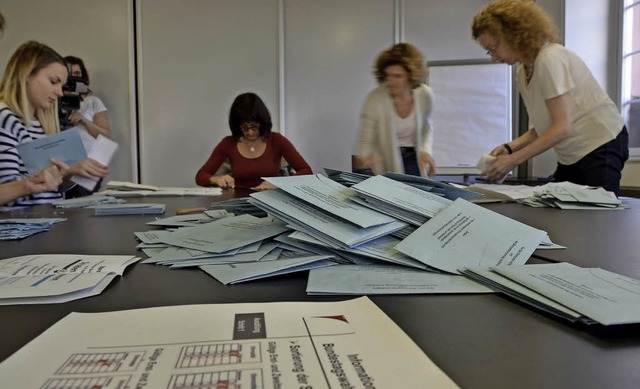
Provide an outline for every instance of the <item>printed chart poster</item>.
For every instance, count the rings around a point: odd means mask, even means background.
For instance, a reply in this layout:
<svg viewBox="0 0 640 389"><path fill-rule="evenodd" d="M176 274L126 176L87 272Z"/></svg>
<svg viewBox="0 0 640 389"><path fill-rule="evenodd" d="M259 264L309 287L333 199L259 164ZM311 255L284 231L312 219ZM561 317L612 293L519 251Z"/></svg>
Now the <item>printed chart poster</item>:
<svg viewBox="0 0 640 389"><path fill-rule="evenodd" d="M327 303L274 303L176 306L103 313L72 313L0 364L0 375L3 387L22 388L102 388L106 389L179 388L251 389L274 388L405 388L424 387L453 388L458 387L367 297L348 301Z"/></svg>

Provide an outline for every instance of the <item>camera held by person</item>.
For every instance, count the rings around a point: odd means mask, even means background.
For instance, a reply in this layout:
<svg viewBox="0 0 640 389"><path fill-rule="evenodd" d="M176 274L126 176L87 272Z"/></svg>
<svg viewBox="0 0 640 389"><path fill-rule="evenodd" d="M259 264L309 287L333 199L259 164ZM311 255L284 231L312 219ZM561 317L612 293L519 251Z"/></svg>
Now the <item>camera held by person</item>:
<svg viewBox="0 0 640 389"><path fill-rule="evenodd" d="M81 98L80 93L88 93L88 86L83 81L81 77L69 75L67 81L63 86L63 90L64 96L59 97L58 102L58 113L61 130L67 129L74 126L69 121L69 115L74 111L80 109Z"/></svg>

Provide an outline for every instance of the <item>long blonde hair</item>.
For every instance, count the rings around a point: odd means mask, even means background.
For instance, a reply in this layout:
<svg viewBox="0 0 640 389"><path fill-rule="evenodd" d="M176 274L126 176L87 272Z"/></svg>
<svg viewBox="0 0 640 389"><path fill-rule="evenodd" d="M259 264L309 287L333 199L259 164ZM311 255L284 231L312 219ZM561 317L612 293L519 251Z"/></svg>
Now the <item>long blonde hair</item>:
<svg viewBox="0 0 640 389"><path fill-rule="evenodd" d="M47 45L34 41L28 41L19 47L9 60L0 83L0 101L6 104L14 114L21 118L23 124L28 128L31 124L31 119L29 113L29 103L26 84L28 77L34 75L47 66L53 63L59 63L66 67L63 57ZM45 109L36 109L35 117L39 120L45 133L49 135L59 131L57 100L53 106Z"/></svg>

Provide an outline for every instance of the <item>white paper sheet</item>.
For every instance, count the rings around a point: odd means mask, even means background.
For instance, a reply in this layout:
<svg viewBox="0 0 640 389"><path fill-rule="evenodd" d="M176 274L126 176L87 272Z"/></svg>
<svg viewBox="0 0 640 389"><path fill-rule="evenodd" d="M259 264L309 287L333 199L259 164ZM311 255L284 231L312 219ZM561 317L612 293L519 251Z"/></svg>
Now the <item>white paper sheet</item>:
<svg viewBox="0 0 640 389"><path fill-rule="evenodd" d="M104 313L72 313L0 364L0 374L3 386L9 388L80 387L80 384L106 389L127 388L154 388L209 387L273 389L278 388L423 388L453 388L457 387L418 347L401 329L366 297L349 301L325 303L280 303L173 306Z"/></svg>

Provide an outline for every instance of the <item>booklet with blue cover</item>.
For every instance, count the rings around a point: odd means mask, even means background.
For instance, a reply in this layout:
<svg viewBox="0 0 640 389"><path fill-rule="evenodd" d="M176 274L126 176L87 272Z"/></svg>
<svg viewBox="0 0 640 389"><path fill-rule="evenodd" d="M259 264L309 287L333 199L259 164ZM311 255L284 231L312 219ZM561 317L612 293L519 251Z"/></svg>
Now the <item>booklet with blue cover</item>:
<svg viewBox="0 0 640 389"><path fill-rule="evenodd" d="M56 158L62 161L68 165L72 165L87 158L87 154L82 142L78 128L72 128L62 132L16 146L16 148L29 174L32 174L51 165L51 159Z"/></svg>

